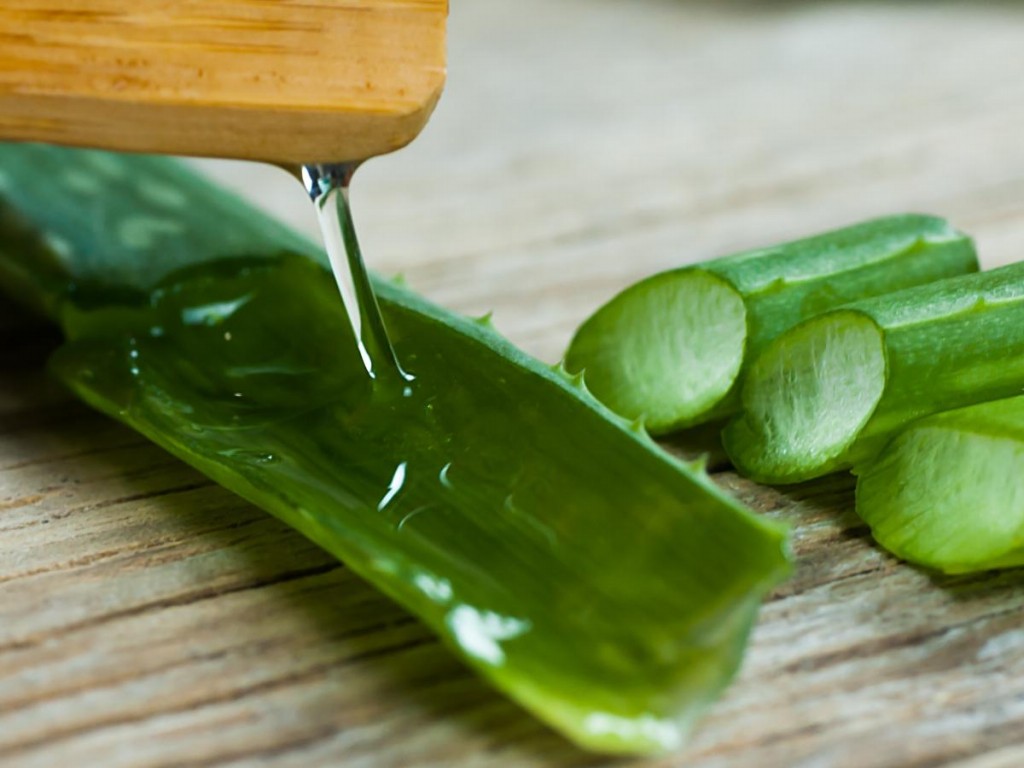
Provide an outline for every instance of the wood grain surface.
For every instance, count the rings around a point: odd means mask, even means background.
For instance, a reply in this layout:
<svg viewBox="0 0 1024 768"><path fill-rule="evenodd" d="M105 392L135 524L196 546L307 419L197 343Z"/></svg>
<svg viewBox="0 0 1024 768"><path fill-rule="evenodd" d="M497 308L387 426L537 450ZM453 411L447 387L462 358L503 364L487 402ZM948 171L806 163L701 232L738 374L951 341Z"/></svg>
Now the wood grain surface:
<svg viewBox="0 0 1024 768"><path fill-rule="evenodd" d="M467 313L494 309L497 327L534 354L555 360L580 319L622 286L657 269L800 235L885 212L917 210L943 214L976 236L986 266L1024 257L1024 7L1010 2L688 2L683 0L469 0L453 7L449 88L434 121L410 149L366 166L354 191L366 253L382 273L403 272L415 289ZM605 766L612 762L578 751L468 673L413 619L298 536L121 427L76 404L44 372L45 358L60 339L10 304L1 304L0 321L0 765L7 766ZM783 491L755 486L721 466L715 478L758 510L794 524L798 573L766 603L741 675L680 754L629 765L714 768L958 766L965 768L1024 766L1024 574L1018 571L956 578L929 576L880 552L852 512L851 482L841 476ZM218 162L205 168L311 234L316 226L296 183L274 169Z"/></svg>
<svg viewBox="0 0 1024 768"><path fill-rule="evenodd" d="M435 106L444 83L447 0L303 0L299 3L246 0L5 0L0 6L0 138L68 143L131 151L174 153L295 163L360 160L402 147L419 133Z"/></svg>

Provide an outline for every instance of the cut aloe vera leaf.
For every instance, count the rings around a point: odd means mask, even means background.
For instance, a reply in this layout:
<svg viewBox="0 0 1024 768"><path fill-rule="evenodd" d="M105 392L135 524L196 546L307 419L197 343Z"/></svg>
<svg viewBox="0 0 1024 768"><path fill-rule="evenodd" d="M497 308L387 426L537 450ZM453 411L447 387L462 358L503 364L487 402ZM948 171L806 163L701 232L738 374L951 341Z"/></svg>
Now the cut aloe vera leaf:
<svg viewBox="0 0 1024 768"><path fill-rule="evenodd" d="M954 278L845 306L806 321L774 341L751 367L742 391L742 412L722 432L726 451L740 472L766 483L801 482L872 459L904 425L933 413L1018 394L1024 386L1024 263L991 271Z"/></svg>
<svg viewBox="0 0 1024 768"><path fill-rule="evenodd" d="M396 286L378 280L381 307L399 357L416 379L407 392L369 388L336 287L317 248L169 160L40 147L0 145L6 203L0 205L0 280L60 322L69 340L52 361L61 378L91 405L129 424L185 461L305 534L416 615L491 683L586 748L639 754L674 748L735 673L761 599L789 571L785 531L739 505L695 468L677 462L586 394L579 382L524 355L484 324L453 315Z"/></svg>
<svg viewBox="0 0 1024 768"><path fill-rule="evenodd" d="M916 564L949 573L962 573L1024 565L1024 396L939 413L913 423L888 444L879 456L853 468L857 477L856 510L869 525L876 540L895 555Z"/></svg>
<svg viewBox="0 0 1024 768"><path fill-rule="evenodd" d="M628 419L640 419L656 434L724 418L739 410L739 385L748 366L774 338L807 318L840 305L954 276L976 272L978 265L972 241L939 218L921 215L903 215L878 219L779 246L747 252L652 276L626 289L592 315L577 332L566 353L566 367L573 372L585 371L588 387L605 404Z"/></svg>

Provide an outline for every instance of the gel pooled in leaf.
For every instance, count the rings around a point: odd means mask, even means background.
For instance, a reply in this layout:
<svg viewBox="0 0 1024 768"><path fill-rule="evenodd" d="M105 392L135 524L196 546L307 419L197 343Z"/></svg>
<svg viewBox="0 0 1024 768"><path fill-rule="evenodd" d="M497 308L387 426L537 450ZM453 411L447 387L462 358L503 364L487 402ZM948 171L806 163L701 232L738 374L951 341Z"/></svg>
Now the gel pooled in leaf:
<svg viewBox="0 0 1024 768"><path fill-rule="evenodd" d="M695 470L666 456L644 436L631 431L562 375L532 360L479 324L451 315L392 285L378 284L381 309L398 357L413 381L371 387L332 279L314 248L169 161L33 147L0 146L0 163L14 191L0 211L0 278L58 318L70 340L53 361L61 376L89 403L128 423L216 480L293 525L421 618L485 678L582 745L611 752L651 752L677 747L693 721L734 675L761 598L788 571L784 532L743 508ZM141 179L173 186L188 197L188 206L171 209L148 201L133 186ZM93 193L83 199L56 183L70 170L96 181ZM118 236L125 220L147 221L150 237L127 241Z"/></svg>

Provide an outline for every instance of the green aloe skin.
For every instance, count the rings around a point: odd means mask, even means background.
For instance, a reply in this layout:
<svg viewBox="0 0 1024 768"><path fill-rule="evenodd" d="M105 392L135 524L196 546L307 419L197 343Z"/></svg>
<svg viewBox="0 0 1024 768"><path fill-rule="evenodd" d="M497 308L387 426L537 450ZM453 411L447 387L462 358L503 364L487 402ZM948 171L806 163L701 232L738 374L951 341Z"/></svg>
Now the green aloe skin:
<svg viewBox="0 0 1024 768"><path fill-rule="evenodd" d="M370 386L333 280L318 249L169 160L24 145L0 145L0 282L59 322L68 340L52 359L55 372L89 404L125 422L212 478L297 528L423 620L462 658L496 686L585 747L608 752L647 753L674 748L735 673L762 597L789 572L785 530L752 514L713 484L699 468L677 462L590 397L577 380L526 357L484 323L455 316L392 284L377 281L381 308L399 359L415 380L394 386Z"/></svg>
<svg viewBox="0 0 1024 768"><path fill-rule="evenodd" d="M920 215L901 215L874 220L775 247L750 251L655 275L631 286L603 306L579 328L566 353L566 367L573 372L585 371L587 384L596 397L625 418L641 419L652 433L663 433L724 418L740 410L739 388L748 366L773 339L805 319L840 305L953 276L976 272L978 264L972 242L941 219Z"/></svg>
<svg viewBox="0 0 1024 768"><path fill-rule="evenodd" d="M996 270L954 278L853 304L812 318L776 339L751 367L742 391L743 412L726 427L722 438L727 452L740 472L769 484L800 482L871 460L895 434L912 421L937 412L1016 395L1024 384L1024 264L1015 264Z"/></svg>
<svg viewBox="0 0 1024 768"><path fill-rule="evenodd" d="M857 477L856 510L869 525L876 541L899 557L919 565L949 573L962 573L1024 565L1024 396L944 412L919 420L900 433L877 457L853 468Z"/></svg>

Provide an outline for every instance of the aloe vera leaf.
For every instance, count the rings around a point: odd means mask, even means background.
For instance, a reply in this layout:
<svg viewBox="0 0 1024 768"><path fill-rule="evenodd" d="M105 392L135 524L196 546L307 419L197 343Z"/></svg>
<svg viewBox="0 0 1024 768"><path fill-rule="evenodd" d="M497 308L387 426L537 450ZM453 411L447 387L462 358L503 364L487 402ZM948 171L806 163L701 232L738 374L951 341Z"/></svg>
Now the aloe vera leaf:
<svg viewBox="0 0 1024 768"><path fill-rule="evenodd" d="M776 339L752 366L742 390L743 411L722 432L726 451L738 469L749 476L768 483L791 483L813 478L872 459L897 432L912 421L937 412L1018 394L1024 384L1024 264L1015 264L997 270L958 277L853 304L816 316Z"/></svg>
<svg viewBox="0 0 1024 768"><path fill-rule="evenodd" d="M853 468L858 476L855 506L879 543L902 559L951 574L1024 565L1024 397L1015 397L936 414L913 423L893 439L877 457Z"/></svg>
<svg viewBox="0 0 1024 768"><path fill-rule="evenodd" d="M773 339L805 319L843 304L979 270L972 241L941 219L922 215L902 215L882 218L770 248L754 250L655 275L624 290L582 323L564 356L569 371L585 371L590 391L615 412L631 419L641 418L652 433L663 433L724 418L740 410L739 387L748 366Z"/></svg>
<svg viewBox="0 0 1024 768"><path fill-rule="evenodd" d="M0 207L0 278L59 321L69 340L52 361L56 371L86 402L129 424L217 481L296 527L423 620L464 660L500 689L585 747L608 752L639 753L672 749L735 673L761 598L789 571L786 531L743 508L696 469L672 459L584 392L579 381L530 359L483 324L451 314L394 285L377 281L382 310L401 361L417 378L409 394L369 389L337 291L317 249L169 160L30 146L0 146L6 204Z"/></svg>

